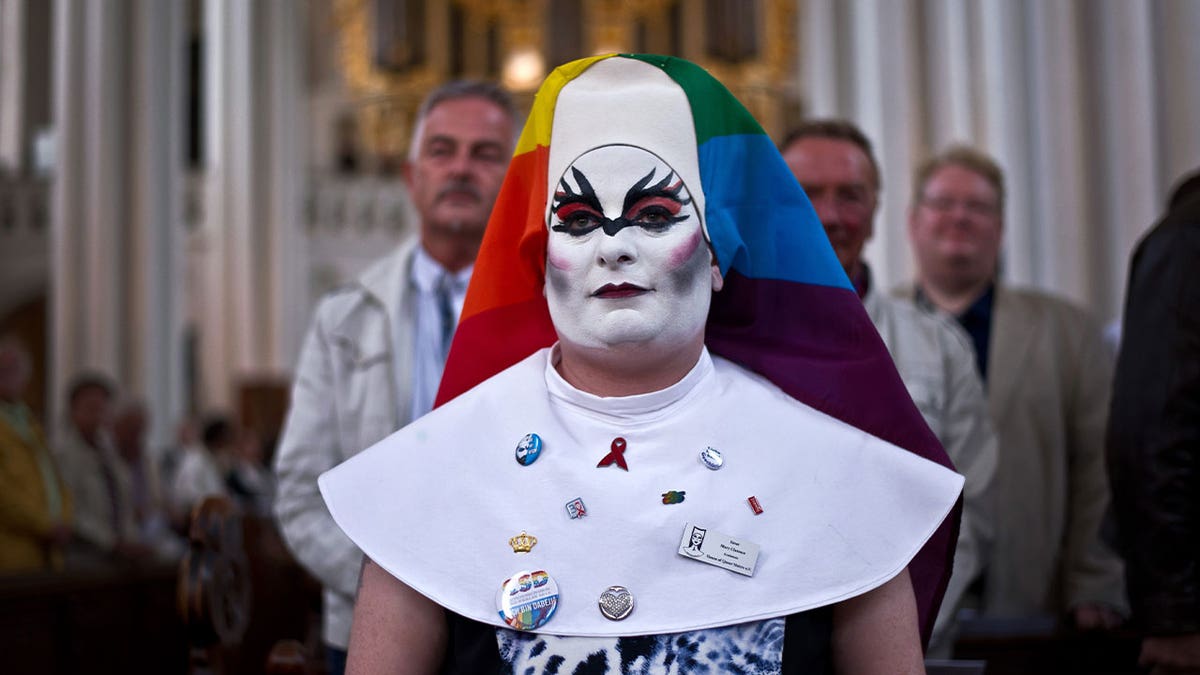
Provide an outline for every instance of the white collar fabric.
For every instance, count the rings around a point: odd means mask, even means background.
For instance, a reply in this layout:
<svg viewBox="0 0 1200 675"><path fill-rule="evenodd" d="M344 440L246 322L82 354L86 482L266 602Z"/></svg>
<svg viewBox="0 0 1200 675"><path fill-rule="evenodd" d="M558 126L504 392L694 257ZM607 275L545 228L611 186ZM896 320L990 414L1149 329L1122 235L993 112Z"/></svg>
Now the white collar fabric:
<svg viewBox="0 0 1200 675"><path fill-rule="evenodd" d="M577 389L566 381L557 371L556 366L560 359L560 346L556 344L550 349L549 362L545 370L545 383L548 394L554 401L583 413L609 420L614 424L633 423L643 423L657 420L671 413L672 406L691 396L697 395L704 389L698 384L712 373L714 367L711 355L707 350L703 350L697 364L678 382L664 389L644 394L621 397L602 397Z"/></svg>
<svg viewBox="0 0 1200 675"><path fill-rule="evenodd" d="M560 596L555 616L536 632L567 636L632 636L697 630L787 615L860 595L899 574L955 504L962 485L962 476L798 403L768 381L707 352L682 382L660 392L636 397L600 398L575 390L555 373L550 349L543 349L321 476L319 485L333 518L366 555L403 582L448 609L473 620L504 628L495 600L502 582L516 572L545 570L556 580ZM688 521L761 546L755 574L749 577L685 558L676 552ZM635 598L635 610L623 621L608 620L596 607L600 595L612 585L625 586ZM531 431L545 441L541 456L527 467L514 460L515 445ZM614 466L596 467L615 437L625 438L628 472ZM722 450L725 466L715 471L704 467L698 455L708 445ZM523 531L538 538L531 553L514 553L508 540ZM587 516L572 520L565 507L575 497L586 503ZM664 492L684 492L683 503L664 504ZM746 499L757 497L764 513L756 516Z"/></svg>

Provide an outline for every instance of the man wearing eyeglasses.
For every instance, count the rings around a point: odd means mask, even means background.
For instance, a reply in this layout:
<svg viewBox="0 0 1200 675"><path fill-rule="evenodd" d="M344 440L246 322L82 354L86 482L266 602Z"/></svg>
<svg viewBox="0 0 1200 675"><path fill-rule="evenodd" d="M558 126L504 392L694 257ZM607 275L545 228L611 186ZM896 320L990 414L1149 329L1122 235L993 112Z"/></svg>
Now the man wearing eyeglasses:
<svg viewBox="0 0 1200 675"><path fill-rule="evenodd" d="M982 609L987 616L1067 615L1082 629L1115 628L1128 613L1120 559L1100 539L1100 525L1110 498L1104 463L1104 437L1112 373L1112 354L1103 343L1100 325L1074 305L1043 293L1006 287L996 279L1003 231L1004 175L991 157L970 148L954 147L926 161L916 172L908 230L917 268L915 285L905 291L925 310L954 316L971 337L1001 446L994 487L997 525L994 554L983 576Z"/></svg>

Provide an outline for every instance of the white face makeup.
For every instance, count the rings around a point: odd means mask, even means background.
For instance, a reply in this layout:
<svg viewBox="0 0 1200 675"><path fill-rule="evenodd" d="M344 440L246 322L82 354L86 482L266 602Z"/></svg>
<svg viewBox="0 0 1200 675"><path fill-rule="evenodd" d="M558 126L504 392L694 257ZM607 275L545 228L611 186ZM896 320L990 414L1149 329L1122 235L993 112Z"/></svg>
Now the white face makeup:
<svg viewBox="0 0 1200 675"><path fill-rule="evenodd" d="M703 333L713 289L719 289L720 277L713 272L711 254L703 234L700 218L687 187L671 167L647 150L627 145L608 145L586 152L568 166L556 187L550 207L546 294L551 317L561 342L587 348L600 348L632 343L682 346Z"/></svg>

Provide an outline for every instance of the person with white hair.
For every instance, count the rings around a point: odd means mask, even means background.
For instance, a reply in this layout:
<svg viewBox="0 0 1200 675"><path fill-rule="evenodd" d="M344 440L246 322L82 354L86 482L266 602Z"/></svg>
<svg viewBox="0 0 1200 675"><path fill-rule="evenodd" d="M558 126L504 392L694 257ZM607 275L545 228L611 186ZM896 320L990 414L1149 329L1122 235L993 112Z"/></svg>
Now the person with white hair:
<svg viewBox="0 0 1200 675"><path fill-rule="evenodd" d="M301 565L323 584L323 630L328 670L334 675L342 672L362 554L333 524L317 489L317 476L432 409L447 352L479 246L512 149L517 118L509 95L495 84L477 81L456 81L434 89L421 105L403 172L405 184L419 217L418 232L353 280L326 295L316 310L297 365L289 412L274 465L277 483L275 510L286 543Z"/></svg>

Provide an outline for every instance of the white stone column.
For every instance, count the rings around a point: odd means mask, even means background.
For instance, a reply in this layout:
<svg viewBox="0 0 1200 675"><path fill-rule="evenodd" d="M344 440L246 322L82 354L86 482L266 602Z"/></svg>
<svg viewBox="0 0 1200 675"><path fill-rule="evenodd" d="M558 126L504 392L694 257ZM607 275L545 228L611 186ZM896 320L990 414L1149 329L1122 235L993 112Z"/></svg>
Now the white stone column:
<svg viewBox="0 0 1200 675"><path fill-rule="evenodd" d="M54 71L53 114L56 144L72 148L82 139L82 115L69 105L69 94L82 78L77 65L81 58L81 12L67 3L55 3L53 34L54 50ZM67 225L76 222L80 209L74 196L78 192L81 179L79 165L61 160L72 158L69 151L59 150L51 189L50 208L51 271L56 277L59 270L70 269L74 259L74 248L66 234ZM50 382L47 387L48 394L47 411L55 410L51 403L56 401L62 371L66 369L62 351L73 351L74 347L69 338L72 333L72 315L64 310L69 306L70 286L53 279L50 289L48 328L51 343L49 351Z"/></svg>
<svg viewBox="0 0 1200 675"><path fill-rule="evenodd" d="M130 355L127 373L129 386L150 410L149 447L162 448L173 440L173 431L186 409L183 354L184 324L184 224L183 220L185 60L185 4L177 1L141 0L135 4L130 24L134 33L130 119L132 131L128 151L130 189L128 215L131 274L127 281L129 329L125 343Z"/></svg>
<svg viewBox="0 0 1200 675"><path fill-rule="evenodd" d="M307 321L306 265L307 251L302 219L306 167L304 125L305 94L302 73L304 61L304 6L289 0L265 0L256 4L233 0L206 0L205 6L205 213L201 229L204 285L199 325L202 408L232 408L238 384L250 378L284 378L294 365Z"/></svg>
<svg viewBox="0 0 1200 675"><path fill-rule="evenodd" d="M182 98L185 0L98 0L92 3L62 1L54 3L54 124L57 136L51 211L50 369L49 404L51 427L60 420L65 385L82 370L98 370L114 378L123 394L145 400L152 416L151 444L161 444L183 407L182 350L180 331L181 257Z"/></svg>
<svg viewBox="0 0 1200 675"><path fill-rule="evenodd" d="M800 85L808 117L828 117L838 114L838 94L840 87L838 79L838 35L835 7L836 0L805 0L797 15L800 26L797 34L802 36L799 52L801 81Z"/></svg>
<svg viewBox="0 0 1200 675"><path fill-rule="evenodd" d="M87 152L85 124L88 106L84 105L86 76L84 68L88 51L84 38L87 11L82 3L56 2L54 6L54 122L58 149L55 161L50 214L51 276L49 295L49 377L46 406L48 427L53 431L60 421L65 383L81 368L113 365L92 363L87 346L87 337L90 333L89 316L84 310L87 301L88 277L84 259L86 222L89 209L85 189L87 174Z"/></svg>
<svg viewBox="0 0 1200 675"><path fill-rule="evenodd" d="M205 151L204 165L206 193L203 228L205 247L205 305L198 328L200 344L202 408L230 408L237 379L247 374L262 357L254 331L267 317L258 312L257 294L262 290L253 283L252 265L257 250L253 221L254 173L253 168L254 148L260 140L253 132L254 97L251 41L253 4L232 0L207 0L204 7Z"/></svg>
<svg viewBox="0 0 1200 675"><path fill-rule="evenodd" d="M267 162L269 179L266 223L270 226L269 247L271 253L267 286L271 332L267 341L267 365L276 376L291 372L298 356L308 318L307 266L300 262L308 259L303 209L308 162L306 138L303 130L307 127L303 67L305 60L305 6L290 0L268 0L265 7L268 45L267 64L269 98L267 102L267 127L269 131L270 154Z"/></svg>
<svg viewBox="0 0 1200 675"><path fill-rule="evenodd" d="M970 143L993 155L1005 171L1007 192L1002 279L1009 282L1040 287L1078 300L1104 319L1119 312L1129 255L1138 235L1160 210L1166 188L1200 161L1200 46L1200 3L1193 0L978 0L970 3L957 0L847 0L804 0L803 93L815 114L845 116L859 123L877 145L886 181L875 242L866 250L885 284L901 280L904 267L892 221L907 207L910 163L954 140ZM914 65L922 77L910 77Z"/></svg>
<svg viewBox="0 0 1200 675"><path fill-rule="evenodd" d="M22 132L24 124L24 81L27 74L24 61L25 41L25 20L26 0L0 0L0 170L16 171L22 166Z"/></svg>
<svg viewBox="0 0 1200 675"><path fill-rule="evenodd" d="M128 36L121 31L129 4L119 1L74 3L83 7L84 78L82 89L73 93L79 103L84 103L82 147L68 148L61 146L60 166L68 160L67 154L81 149L83 170L82 196L86 205L77 224L83 273L74 278L81 298L74 310L81 313L86 333L80 336L82 367L100 369L121 380L125 364L119 346L123 338L124 303L120 293L121 277L126 261L124 257L125 215L124 188L125 130L122 120L128 105L123 98L126 76L124 59Z"/></svg>
<svg viewBox="0 0 1200 675"><path fill-rule="evenodd" d="M974 115L972 96L972 71L973 57L968 16L970 4L957 0L931 0L925 3L927 66L927 118L929 146L936 152L951 143L964 142L974 137L973 131Z"/></svg>
<svg viewBox="0 0 1200 675"><path fill-rule="evenodd" d="M917 56L917 16L913 1L898 0L878 4L878 27L884 27L877 36L879 48L875 70L878 78L869 106L864 107L860 119L876 150L883 186L874 224L874 237L866 249L866 256L872 267L878 287L885 290L895 283L912 278L912 265L907 242L906 221L910 190L912 167L923 152L921 133L921 82Z"/></svg>
<svg viewBox="0 0 1200 675"><path fill-rule="evenodd" d="M880 87L882 76L880 35L881 29L881 5L873 0L849 0L846 6L849 15L850 37L849 42L851 50L840 71L850 78L845 90L849 93L848 103L843 97L842 108L848 108L868 134L874 134L882 125L882 94Z"/></svg>
<svg viewBox="0 0 1200 675"><path fill-rule="evenodd" d="M1026 11L1032 67L1026 74L1031 92L1032 134L1030 138L1032 163L1026 167L1010 168L1005 177L1011 182L1025 181L1033 204L1033 220L1018 226L1033 228L1034 247L1014 254L1032 257L1034 264L1034 283L1057 291L1086 304L1091 299L1086 258L1089 252L1083 249L1091 214L1086 204L1084 123L1089 117L1081 80L1080 45L1080 27L1074 19L1074 7L1065 1L1027 4Z"/></svg>
<svg viewBox="0 0 1200 675"><path fill-rule="evenodd" d="M1158 194L1165 178L1160 175L1157 140L1159 106L1155 94L1154 70L1155 65L1150 4L1103 0L1097 5L1101 44L1094 51L1096 66L1106 77L1097 78L1099 107L1107 113L1097 119L1099 146L1093 151L1099 159L1091 201L1103 211L1106 220L1096 223L1102 230L1092 240L1104 245L1095 251L1096 268L1091 276L1097 281L1095 295L1100 306L1122 308L1129 252L1163 208L1163 200ZM1194 129L1193 136L1200 136L1200 130Z"/></svg>
<svg viewBox="0 0 1200 675"><path fill-rule="evenodd" d="M1021 4L1009 0L981 0L976 29L980 36L981 120L979 144L995 157L1007 176L1019 176L1031 165L1029 140L1032 134L1028 114L1029 85L1026 76L1029 66ZM1035 229L1028 226L1035 221L1028 181L1008 179L1002 257L1003 279L1027 284L1035 278L1036 261L1030 251L1036 251Z"/></svg>

